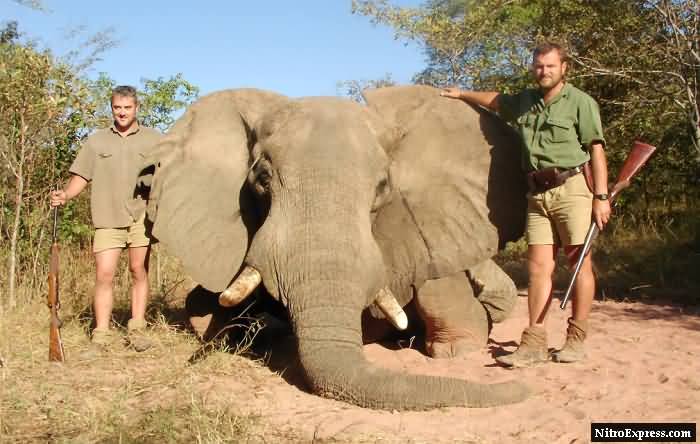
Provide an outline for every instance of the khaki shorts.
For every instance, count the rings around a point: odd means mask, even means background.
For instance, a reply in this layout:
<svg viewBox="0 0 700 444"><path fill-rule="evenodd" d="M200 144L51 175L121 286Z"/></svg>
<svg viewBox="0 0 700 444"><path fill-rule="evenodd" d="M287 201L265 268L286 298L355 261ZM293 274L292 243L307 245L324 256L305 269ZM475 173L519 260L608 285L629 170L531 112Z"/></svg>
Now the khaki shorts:
<svg viewBox="0 0 700 444"><path fill-rule="evenodd" d="M578 174L569 178L563 185L535 195L528 194L527 229L527 240L529 245L557 245L566 246L583 244L592 220L592 194L586 184L583 174Z"/></svg>
<svg viewBox="0 0 700 444"><path fill-rule="evenodd" d="M128 227L112 228L97 228L95 232L93 243L93 252L96 253L109 249L131 247L141 247L150 245L151 240L144 224L145 215Z"/></svg>

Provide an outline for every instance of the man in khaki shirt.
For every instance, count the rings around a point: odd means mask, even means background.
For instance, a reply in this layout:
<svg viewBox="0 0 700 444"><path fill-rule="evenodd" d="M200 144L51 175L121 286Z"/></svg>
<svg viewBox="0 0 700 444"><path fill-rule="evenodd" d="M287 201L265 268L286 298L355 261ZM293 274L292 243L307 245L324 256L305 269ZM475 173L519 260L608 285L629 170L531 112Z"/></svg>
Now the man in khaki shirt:
<svg viewBox="0 0 700 444"><path fill-rule="evenodd" d="M521 136L523 145L522 162L529 183L527 224L529 289L528 293L529 325L523 332L520 345L515 352L495 358L500 364L513 367L523 367L549 360L549 355L544 321L552 298L552 279L558 247L563 247L573 269L592 219L602 231L609 218L611 210L608 200L607 168L602 130L597 103L589 96L565 81L568 59L565 50L558 44L544 43L533 50L532 74L539 88L525 90L513 96L494 92L462 91L456 88L447 88L441 95L488 108L499 113L501 117L516 124ZM575 362L584 359L583 343L588 331L588 317L591 310L595 286L590 255L586 256L575 285L571 317L568 321L567 338L562 348L551 355L555 362ZM589 190L582 173L582 165L590 160L593 179L592 190Z"/></svg>
<svg viewBox="0 0 700 444"><path fill-rule="evenodd" d="M150 250L150 240L144 224L147 188L144 184L137 181L145 166L145 158L151 148L159 141L161 134L153 129L140 126L136 118L138 110L138 101L135 88L128 86L119 86L113 90L111 100L113 123L109 128L98 130L87 138L70 168L71 177L65 189L51 193L51 206L62 205L79 194L91 183L91 216L96 229L93 245L96 263L96 277L94 307L96 325L92 335L92 342L102 349L106 348L114 341L110 325L113 302L113 281L122 249L128 247L130 272L132 277L131 300L131 318L127 325L129 332L128 343L139 352L150 347L150 343L142 333L146 325L145 314L149 290L148 285L148 261Z"/></svg>

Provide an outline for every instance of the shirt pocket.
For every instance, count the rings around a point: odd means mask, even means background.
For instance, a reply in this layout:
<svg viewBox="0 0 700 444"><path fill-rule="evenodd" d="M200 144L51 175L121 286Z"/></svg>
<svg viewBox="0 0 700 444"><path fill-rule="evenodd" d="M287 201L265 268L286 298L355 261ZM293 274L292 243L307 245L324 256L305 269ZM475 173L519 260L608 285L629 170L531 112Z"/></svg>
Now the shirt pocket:
<svg viewBox="0 0 700 444"><path fill-rule="evenodd" d="M535 131L536 115L530 114L529 113L520 116L516 119L521 136L526 145L528 147L533 138Z"/></svg>
<svg viewBox="0 0 700 444"><path fill-rule="evenodd" d="M544 134L547 140L553 143L557 143L573 141L577 140L577 136L574 129L574 122L572 119L564 118L556 118L548 117L543 128Z"/></svg>
<svg viewBox="0 0 700 444"><path fill-rule="evenodd" d="M110 152L97 152L95 164L95 172L94 176L104 177L106 173L108 175L114 168L115 156Z"/></svg>
<svg viewBox="0 0 700 444"><path fill-rule="evenodd" d="M516 119L517 122L519 127L524 128L530 129L534 126L536 118L536 116L531 114L524 114L522 115Z"/></svg>

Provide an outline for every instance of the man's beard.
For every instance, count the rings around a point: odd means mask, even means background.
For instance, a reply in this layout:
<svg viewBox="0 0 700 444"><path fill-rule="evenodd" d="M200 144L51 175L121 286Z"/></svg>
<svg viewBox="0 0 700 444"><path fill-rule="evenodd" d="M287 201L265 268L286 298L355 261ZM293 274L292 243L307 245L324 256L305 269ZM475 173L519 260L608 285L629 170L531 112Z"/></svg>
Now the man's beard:
<svg viewBox="0 0 700 444"><path fill-rule="evenodd" d="M561 82L562 78L561 76L556 77L552 76L553 77L544 77L538 80L538 84L540 88L545 90L549 90L553 88L559 84Z"/></svg>

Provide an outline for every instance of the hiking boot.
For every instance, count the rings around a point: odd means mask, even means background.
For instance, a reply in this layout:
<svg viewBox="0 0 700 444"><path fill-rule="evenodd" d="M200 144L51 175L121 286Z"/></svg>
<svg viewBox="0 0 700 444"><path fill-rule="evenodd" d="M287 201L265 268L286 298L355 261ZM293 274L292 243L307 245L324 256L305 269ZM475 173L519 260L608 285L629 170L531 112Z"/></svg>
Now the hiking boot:
<svg viewBox="0 0 700 444"><path fill-rule="evenodd" d="M552 358L555 362L564 363L571 363L580 361L585 359L584 342L587 335L587 320L575 320L569 317L568 322L567 335L565 343L561 350L556 351L552 354Z"/></svg>
<svg viewBox="0 0 700 444"><path fill-rule="evenodd" d="M103 356L110 351L116 340L116 333L112 330L108 328L95 328L92 332L91 340L86 350L80 354L81 359L95 359Z"/></svg>
<svg viewBox="0 0 700 444"><path fill-rule="evenodd" d="M544 327L536 326L528 327L523 331L519 347L512 353L502 356L496 357L495 360L499 363L506 366L516 368L527 367L548 361L549 358L547 346L546 331Z"/></svg>
<svg viewBox="0 0 700 444"><path fill-rule="evenodd" d="M152 347L153 343L145 334L146 327L146 323L144 319L132 319L127 322L127 336L126 338L127 346L138 352L142 352Z"/></svg>

